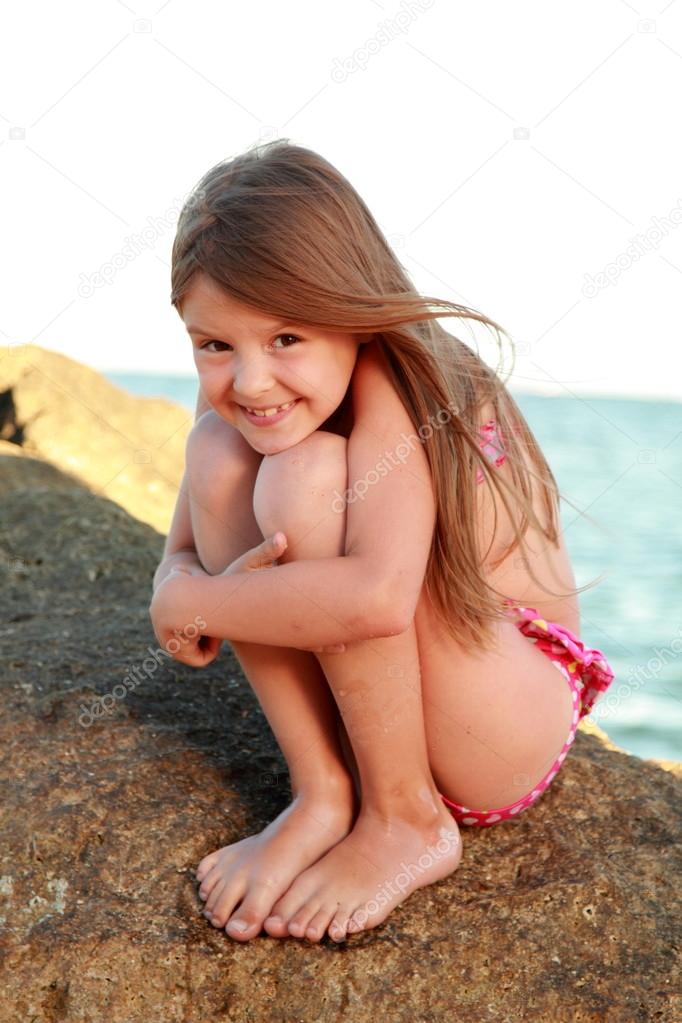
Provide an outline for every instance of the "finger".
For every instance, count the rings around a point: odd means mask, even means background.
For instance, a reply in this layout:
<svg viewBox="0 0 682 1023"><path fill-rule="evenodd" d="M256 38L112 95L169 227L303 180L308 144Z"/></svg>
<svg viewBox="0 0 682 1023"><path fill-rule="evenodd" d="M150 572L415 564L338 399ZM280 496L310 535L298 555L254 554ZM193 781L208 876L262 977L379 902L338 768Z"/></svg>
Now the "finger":
<svg viewBox="0 0 682 1023"><path fill-rule="evenodd" d="M258 568L267 567L286 549L287 545L286 537L281 533L277 533L270 537L265 539L254 551L254 556L248 560L252 566Z"/></svg>
<svg viewBox="0 0 682 1023"><path fill-rule="evenodd" d="M265 546L267 550L271 552L276 556L283 552L287 548L288 544L286 536L281 532L277 532L264 541L262 546Z"/></svg>

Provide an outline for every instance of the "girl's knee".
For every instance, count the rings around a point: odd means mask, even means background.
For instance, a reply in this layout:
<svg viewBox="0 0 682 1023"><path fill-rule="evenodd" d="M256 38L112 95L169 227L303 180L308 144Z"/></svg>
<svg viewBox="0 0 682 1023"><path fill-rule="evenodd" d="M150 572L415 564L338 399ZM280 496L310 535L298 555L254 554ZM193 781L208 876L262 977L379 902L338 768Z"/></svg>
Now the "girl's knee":
<svg viewBox="0 0 682 1023"><path fill-rule="evenodd" d="M241 475L245 468L251 468L255 474L263 456L252 448L237 429L228 423L212 410L208 410L198 418L188 436L185 451L185 460L188 473L194 479L201 480L204 484L221 476L224 471Z"/></svg>
<svg viewBox="0 0 682 1023"><path fill-rule="evenodd" d="M336 493L343 494L347 485L347 442L344 437L324 431L315 431L297 445L276 454L265 456L259 469L254 488L253 503L254 514L264 536L272 529L290 530L296 534L303 533L314 524L320 541L323 533L331 533L327 539L336 548L345 525L345 518L339 515L335 502ZM327 528L320 525L327 518Z"/></svg>
<svg viewBox="0 0 682 1023"><path fill-rule="evenodd" d="M258 472L257 489L263 495L269 491L280 496L283 488L295 492L301 484L314 483L318 486L322 484L345 485L347 474L347 442L344 437L325 431L317 430L297 444L278 453L264 456Z"/></svg>

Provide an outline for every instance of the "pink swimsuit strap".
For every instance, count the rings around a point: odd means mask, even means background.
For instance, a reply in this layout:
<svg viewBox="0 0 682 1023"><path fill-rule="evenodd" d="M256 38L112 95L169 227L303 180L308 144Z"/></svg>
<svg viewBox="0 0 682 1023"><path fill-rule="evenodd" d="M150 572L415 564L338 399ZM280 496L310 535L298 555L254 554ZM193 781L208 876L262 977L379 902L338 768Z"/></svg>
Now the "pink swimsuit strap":
<svg viewBox="0 0 682 1023"><path fill-rule="evenodd" d="M502 466L506 458L506 455L502 438L501 428L495 420L492 419L480 426L479 431L481 435L481 448L491 462L496 467ZM484 472L478 467L476 481L478 485L484 481Z"/></svg>

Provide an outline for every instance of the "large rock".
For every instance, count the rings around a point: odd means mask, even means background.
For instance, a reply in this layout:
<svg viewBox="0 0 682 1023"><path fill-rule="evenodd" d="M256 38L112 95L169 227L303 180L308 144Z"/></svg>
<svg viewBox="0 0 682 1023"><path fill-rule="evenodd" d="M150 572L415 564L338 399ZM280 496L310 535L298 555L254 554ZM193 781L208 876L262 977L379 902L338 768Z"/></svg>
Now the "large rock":
<svg viewBox="0 0 682 1023"><path fill-rule="evenodd" d="M131 514L165 534L169 527L182 476L185 442L195 417L178 405L163 398L137 398L113 384L96 371L61 354L29 344L0 347L0 438L22 445L26 452L53 464L100 495L122 504Z"/></svg>
<svg viewBox="0 0 682 1023"><path fill-rule="evenodd" d="M452 877L413 894L379 927L337 946L326 937L320 945L266 936L240 945L204 921L192 871L205 853L261 829L288 804L290 795L284 760L227 643L209 668L197 672L160 653L148 617L152 578L164 537L121 507L13 443L0 442L0 590L2 687L2 865L3 967L0 1023L204 1023L215 1021L412 1021L679 1022L682 1018L679 978L680 765L669 770L621 751L589 720L583 721L563 770L537 804L513 820L485 830L463 828L464 860ZM140 682L122 699L122 680L137 667ZM109 711L93 719L91 711L97 698Z"/></svg>

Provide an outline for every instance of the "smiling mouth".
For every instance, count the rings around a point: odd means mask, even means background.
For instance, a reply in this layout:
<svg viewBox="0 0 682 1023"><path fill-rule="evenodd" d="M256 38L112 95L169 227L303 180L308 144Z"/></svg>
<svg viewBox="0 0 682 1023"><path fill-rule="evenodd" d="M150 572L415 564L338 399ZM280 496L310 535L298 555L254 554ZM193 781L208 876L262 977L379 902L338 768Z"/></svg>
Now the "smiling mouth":
<svg viewBox="0 0 682 1023"><path fill-rule="evenodd" d="M251 408L247 406L239 406L241 407L251 414L256 416L259 418L268 418L288 409L294 405L298 399L294 399L281 405L264 410L259 410Z"/></svg>

